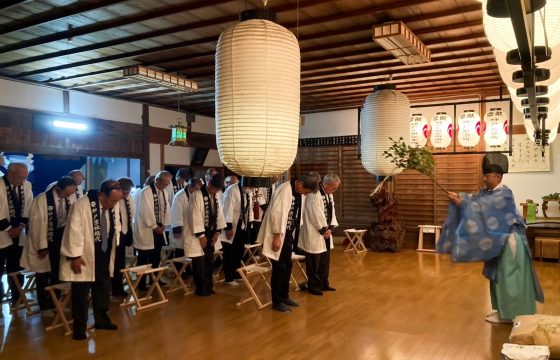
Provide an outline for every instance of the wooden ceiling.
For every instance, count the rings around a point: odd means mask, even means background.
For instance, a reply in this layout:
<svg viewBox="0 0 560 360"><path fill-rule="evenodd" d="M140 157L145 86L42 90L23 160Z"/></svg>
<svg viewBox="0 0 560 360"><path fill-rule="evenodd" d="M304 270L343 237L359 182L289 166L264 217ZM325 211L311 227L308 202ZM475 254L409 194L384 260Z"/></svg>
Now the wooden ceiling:
<svg viewBox="0 0 560 360"><path fill-rule="evenodd" d="M178 99L182 110L213 116L214 109L214 55L216 43L221 32L237 22L239 13L245 9L262 8L262 1L222 0L97 0L81 1L59 0L0 1L0 75L4 77L173 108L177 108ZM486 93L496 94L503 85L490 46L483 31L481 4L474 0L270 0L267 6L277 12L278 22L297 35L301 50L301 112L306 113L359 107L374 85L385 82L392 75L392 82L413 101L430 101ZM432 57L430 64L405 65L372 40L372 25L400 19L431 49ZM183 75L199 82L199 92L179 95L175 91L121 77L123 67L140 64Z"/></svg>

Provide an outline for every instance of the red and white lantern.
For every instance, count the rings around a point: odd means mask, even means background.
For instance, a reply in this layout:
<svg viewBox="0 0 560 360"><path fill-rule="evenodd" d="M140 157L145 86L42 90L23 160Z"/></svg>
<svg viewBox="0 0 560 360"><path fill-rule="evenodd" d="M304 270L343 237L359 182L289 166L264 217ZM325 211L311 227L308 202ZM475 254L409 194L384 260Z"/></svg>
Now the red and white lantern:
<svg viewBox="0 0 560 360"><path fill-rule="evenodd" d="M472 110L465 110L459 117L457 123L457 136L459 144L466 149L474 148L478 144L480 140L481 130L481 120L479 114Z"/></svg>
<svg viewBox="0 0 560 360"><path fill-rule="evenodd" d="M501 146L506 143L509 131L509 123L507 117L503 113L502 108L492 108L486 114L484 119L486 128L484 136L485 141L488 146L492 148Z"/></svg>
<svg viewBox="0 0 560 360"><path fill-rule="evenodd" d="M454 131L453 130L453 124L452 119L448 116L446 112L439 112L432 118L431 125L431 132L430 139L431 143L435 148L439 150L443 150L449 146L452 140Z"/></svg>
<svg viewBox="0 0 560 360"><path fill-rule="evenodd" d="M429 125L427 119L421 114L412 114L410 121L410 146L415 148L418 147L422 147L426 146L430 132Z"/></svg>

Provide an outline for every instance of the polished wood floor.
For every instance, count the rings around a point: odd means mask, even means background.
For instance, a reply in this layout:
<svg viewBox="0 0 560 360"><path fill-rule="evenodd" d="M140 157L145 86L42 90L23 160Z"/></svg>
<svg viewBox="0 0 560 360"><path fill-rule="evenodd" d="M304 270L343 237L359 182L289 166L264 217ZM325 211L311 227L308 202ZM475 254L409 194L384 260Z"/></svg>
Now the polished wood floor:
<svg viewBox="0 0 560 360"><path fill-rule="evenodd" d="M40 315L12 318L4 304L4 318L0 320L0 359L7 359L230 359L361 359L497 359L502 345L507 339L512 325L490 325L483 318L490 309L487 281L481 275L481 264L452 264L448 257L405 250L399 254L369 253L358 256L345 254L338 246L332 256L331 281L338 291L315 297L305 292L292 292L292 297L302 305L290 313L278 313L268 308L259 312L253 302L236 309L235 303L245 292L243 288L231 288L221 284L216 287L217 294L207 298L172 293L168 304L139 313L121 309L116 301L112 303L111 317L120 328L115 332L91 330L87 341L75 342L60 329L45 333ZM560 299L558 285L560 263L537 263L536 268L545 292L546 302L538 307L540 313L560 314Z"/></svg>

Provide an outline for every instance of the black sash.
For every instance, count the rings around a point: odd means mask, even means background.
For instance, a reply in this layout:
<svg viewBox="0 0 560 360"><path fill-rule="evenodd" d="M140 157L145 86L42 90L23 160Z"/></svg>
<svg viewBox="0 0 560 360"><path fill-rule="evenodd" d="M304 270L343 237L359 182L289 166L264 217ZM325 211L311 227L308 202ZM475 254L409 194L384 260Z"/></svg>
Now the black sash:
<svg viewBox="0 0 560 360"><path fill-rule="evenodd" d="M92 221L94 242L101 242L102 240L101 236L100 217L100 208L99 203L98 190L89 190L87 193L89 200L92 216ZM114 217L114 207L109 210L110 227L109 229L108 240L112 239L114 235L115 226Z"/></svg>
<svg viewBox="0 0 560 360"><path fill-rule="evenodd" d="M203 196L205 213L204 220L205 224L204 224L206 231L211 232L215 231L217 227L217 199L216 195L210 195L208 191L206 186L202 186L201 191ZM214 207L210 206L210 201L213 201Z"/></svg>
<svg viewBox="0 0 560 360"><path fill-rule="evenodd" d="M301 195L295 189L295 180L291 180L290 184L292 191L292 200L288 217L287 225L286 229L286 233L293 233L299 231L301 216L301 199L302 201Z"/></svg>
<svg viewBox="0 0 560 360"><path fill-rule="evenodd" d="M164 214L163 219L161 218L160 217L159 196L158 191L155 186L155 183L152 183L150 186L152 192L154 204L154 212L156 220L157 225L159 226L163 226L162 222L165 218L167 207L167 202L164 190L160 190L162 193L162 197L164 201Z"/></svg>
<svg viewBox="0 0 560 360"><path fill-rule="evenodd" d="M127 234L122 234L122 231L121 234L121 244L126 247L127 246L131 246L133 241L132 230L132 221L131 216L130 205L128 200L128 196L124 198L125 208L127 216L127 222L128 230ZM122 215L121 217L121 223L122 221Z"/></svg>
<svg viewBox="0 0 560 360"><path fill-rule="evenodd" d="M327 227L330 227L331 225L333 214L333 203L331 200L330 195L326 194L324 190L322 183L319 188L320 193L322 198L324 207L323 206L324 212L324 213L327 223Z"/></svg>
<svg viewBox="0 0 560 360"><path fill-rule="evenodd" d="M3 180L5 184L10 217L10 225L13 227L19 226L23 221L22 216L23 208L25 201L24 196L23 185L17 186L18 193L17 197L11 185L8 180L7 174L3 176Z"/></svg>

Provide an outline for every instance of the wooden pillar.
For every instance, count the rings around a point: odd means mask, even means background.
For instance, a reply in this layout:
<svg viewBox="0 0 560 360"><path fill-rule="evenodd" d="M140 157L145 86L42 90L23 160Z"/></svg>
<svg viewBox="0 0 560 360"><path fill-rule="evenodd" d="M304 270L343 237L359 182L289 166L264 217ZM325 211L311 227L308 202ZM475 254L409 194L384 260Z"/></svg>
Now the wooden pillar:
<svg viewBox="0 0 560 360"><path fill-rule="evenodd" d="M142 112L142 134L143 152L143 156L141 159L141 174L144 174L144 177L141 179L142 183L146 177L150 175L148 172L150 165L149 140L149 133L150 129L149 122L149 105L143 103Z"/></svg>

